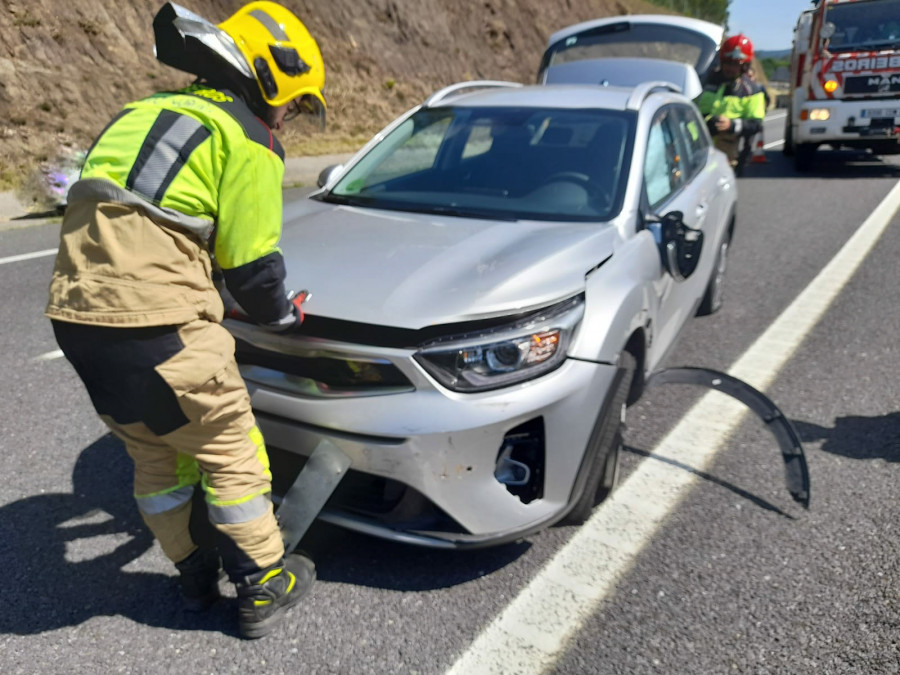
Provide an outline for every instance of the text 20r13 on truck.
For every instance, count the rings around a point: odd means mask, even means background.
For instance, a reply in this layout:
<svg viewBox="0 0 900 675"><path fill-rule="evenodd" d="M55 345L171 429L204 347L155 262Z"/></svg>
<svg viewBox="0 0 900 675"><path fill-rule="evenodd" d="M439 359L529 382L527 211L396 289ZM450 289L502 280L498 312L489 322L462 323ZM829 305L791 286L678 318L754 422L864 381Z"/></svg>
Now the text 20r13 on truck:
<svg viewBox="0 0 900 675"><path fill-rule="evenodd" d="M826 144L835 149L842 147L870 149L875 155L900 154L900 0L817 0L815 7L802 13L795 28L791 69L791 98L786 124L784 154L793 155L798 172L810 170L818 146Z"/></svg>

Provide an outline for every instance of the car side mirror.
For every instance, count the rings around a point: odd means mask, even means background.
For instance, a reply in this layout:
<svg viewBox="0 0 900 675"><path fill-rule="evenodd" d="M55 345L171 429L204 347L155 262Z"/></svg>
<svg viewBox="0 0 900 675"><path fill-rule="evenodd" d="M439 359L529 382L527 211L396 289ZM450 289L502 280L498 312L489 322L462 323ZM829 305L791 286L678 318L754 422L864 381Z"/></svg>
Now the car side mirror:
<svg viewBox="0 0 900 675"><path fill-rule="evenodd" d="M331 165L322 170L319 175L317 181L318 187L323 187L329 183L329 181L343 170L343 164L337 164L335 165Z"/></svg>
<svg viewBox="0 0 900 675"><path fill-rule="evenodd" d="M651 220L658 226L658 240L663 264L666 269L676 281L683 281L691 276L696 269L699 261L705 233L701 230L688 227L683 221L683 213L679 211L672 211L659 218Z"/></svg>

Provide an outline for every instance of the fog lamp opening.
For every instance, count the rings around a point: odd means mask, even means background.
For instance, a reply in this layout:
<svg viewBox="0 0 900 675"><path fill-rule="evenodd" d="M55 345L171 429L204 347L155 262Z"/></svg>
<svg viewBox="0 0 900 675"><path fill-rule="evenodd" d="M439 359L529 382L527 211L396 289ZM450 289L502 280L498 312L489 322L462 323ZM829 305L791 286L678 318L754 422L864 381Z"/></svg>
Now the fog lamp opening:
<svg viewBox="0 0 900 675"><path fill-rule="evenodd" d="M512 494L526 504L543 497L546 456L543 418L538 417L520 425L506 433L497 455L494 476Z"/></svg>

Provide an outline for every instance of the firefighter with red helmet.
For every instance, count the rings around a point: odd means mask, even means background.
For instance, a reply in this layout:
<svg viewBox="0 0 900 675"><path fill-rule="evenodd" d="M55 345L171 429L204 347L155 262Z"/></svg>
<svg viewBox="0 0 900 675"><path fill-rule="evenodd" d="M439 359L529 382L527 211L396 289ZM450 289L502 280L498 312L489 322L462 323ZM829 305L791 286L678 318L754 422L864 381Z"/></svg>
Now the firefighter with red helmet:
<svg viewBox="0 0 900 675"><path fill-rule="evenodd" d="M739 34L726 38L719 51L719 67L711 74L697 103L701 112L706 118L708 127L717 147L725 152L739 176L742 171L752 137L761 131L766 109L765 95L763 89L746 75L754 55L753 43L744 35Z"/></svg>

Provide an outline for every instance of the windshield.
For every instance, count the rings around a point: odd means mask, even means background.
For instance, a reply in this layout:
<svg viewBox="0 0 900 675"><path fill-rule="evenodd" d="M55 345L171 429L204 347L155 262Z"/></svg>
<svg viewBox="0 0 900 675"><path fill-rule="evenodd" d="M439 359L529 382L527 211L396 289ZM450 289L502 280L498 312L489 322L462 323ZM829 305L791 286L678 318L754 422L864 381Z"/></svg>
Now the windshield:
<svg viewBox="0 0 900 675"><path fill-rule="evenodd" d="M693 66L702 78L713 62L717 48L714 41L701 33L669 25L633 23L623 21L589 29L564 39L550 46L545 53L539 70L538 81L542 81L544 72L549 66L581 60L615 57L653 58L680 62Z"/></svg>
<svg viewBox="0 0 900 675"><path fill-rule="evenodd" d="M833 5L826 8L825 21L834 25L834 31L828 43L829 52L869 51L900 48L900 0L871 0Z"/></svg>
<svg viewBox="0 0 900 675"><path fill-rule="evenodd" d="M319 199L340 204L468 217L507 220L599 221L613 218L620 211L630 161L633 114L615 111L498 107L444 107L419 110L393 130Z"/></svg>

